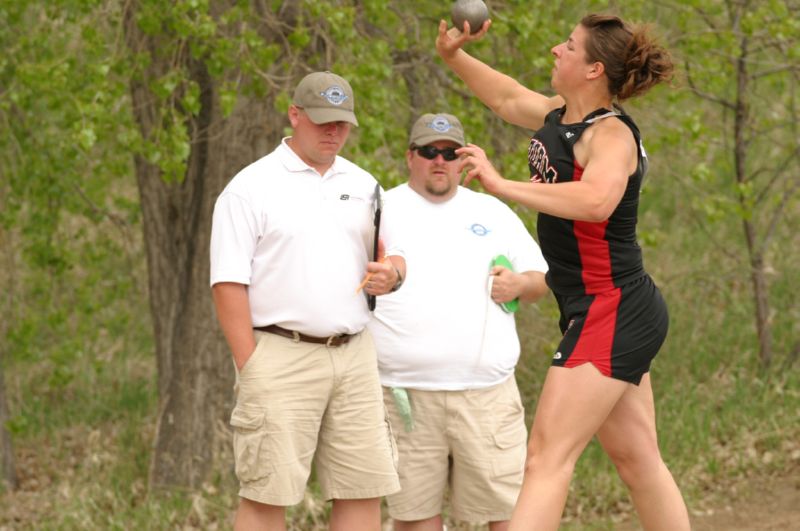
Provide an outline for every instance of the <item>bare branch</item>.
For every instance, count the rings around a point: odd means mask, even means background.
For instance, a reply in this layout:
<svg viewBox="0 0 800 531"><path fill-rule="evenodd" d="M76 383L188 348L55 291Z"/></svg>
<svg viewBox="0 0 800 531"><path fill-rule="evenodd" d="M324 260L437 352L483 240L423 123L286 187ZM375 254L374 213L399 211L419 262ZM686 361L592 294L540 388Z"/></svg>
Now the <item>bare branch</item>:
<svg viewBox="0 0 800 531"><path fill-rule="evenodd" d="M736 111L736 105L729 101L714 95L706 93L697 87L692 77L690 63L685 60L685 67L687 82L692 92L701 98L718 104L730 110Z"/></svg>
<svg viewBox="0 0 800 531"><path fill-rule="evenodd" d="M800 179L795 179L791 184L784 192L783 196L779 205L774 211L769 223L768 228L761 241L759 252L762 253L766 249L774 235L778 225L782 218L785 208L789 201L800 188Z"/></svg>
<svg viewBox="0 0 800 531"><path fill-rule="evenodd" d="M755 200L755 204L758 204L764 200L767 194L774 184L782 177L784 173L789 167L793 159L797 158L800 153L800 145L795 147L792 153L789 154L784 161L775 168L773 172L773 176L769 183L764 187ZM754 173L753 177L755 177Z"/></svg>
<svg viewBox="0 0 800 531"><path fill-rule="evenodd" d="M100 207L91 200L77 183L73 183L72 186L78 194L95 214L108 219L114 223L127 238L128 235L127 231L129 227L125 220L119 216Z"/></svg>
<svg viewBox="0 0 800 531"><path fill-rule="evenodd" d="M708 13L699 6L694 6L694 10L697 15L705 22L707 26L715 32L719 32L719 28L716 25L713 20Z"/></svg>
<svg viewBox="0 0 800 531"><path fill-rule="evenodd" d="M694 209L690 209L689 212L692 218L696 219L696 225L699 231L703 232L718 252L735 262L741 262L741 257L734 253L729 245L723 243L718 240L718 234L711 231L708 223L702 220L699 213ZM675 179L683 184L685 188L692 191L691 195L698 195L703 192L693 184L684 172L670 172Z"/></svg>
<svg viewBox="0 0 800 531"><path fill-rule="evenodd" d="M751 74L749 78L753 80L757 79L770 76L778 73L787 72L796 72L800 71L800 67L796 64L785 64L783 65L777 66L771 69L766 70Z"/></svg>

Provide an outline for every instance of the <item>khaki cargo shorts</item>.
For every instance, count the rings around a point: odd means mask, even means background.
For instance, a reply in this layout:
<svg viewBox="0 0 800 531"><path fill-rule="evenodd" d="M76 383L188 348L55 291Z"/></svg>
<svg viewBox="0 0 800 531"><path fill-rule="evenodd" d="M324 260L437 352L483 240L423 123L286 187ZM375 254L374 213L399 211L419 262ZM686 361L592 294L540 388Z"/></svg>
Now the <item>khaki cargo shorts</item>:
<svg viewBox="0 0 800 531"><path fill-rule="evenodd" d="M450 514L457 520L476 523L509 520L521 486L527 451L527 433L519 391L513 375L503 383L484 389L460 391L435 391L407 390L413 417L413 430L408 432L395 404L391 389L384 388L384 398L397 440L401 491L386 497L391 518L406 521L426 519L441 513L446 492L449 486Z"/></svg>
<svg viewBox="0 0 800 531"><path fill-rule="evenodd" d="M317 479L324 499L359 499L379 497L399 490L396 449L387 418L378 377L376 356L371 336L366 331L352 338L347 344L337 347L301 342L256 330L257 348L237 375L236 402L230 421L234 434L235 471L240 483L239 496L261 503L280 506L294 505L302 501L314 458Z"/></svg>

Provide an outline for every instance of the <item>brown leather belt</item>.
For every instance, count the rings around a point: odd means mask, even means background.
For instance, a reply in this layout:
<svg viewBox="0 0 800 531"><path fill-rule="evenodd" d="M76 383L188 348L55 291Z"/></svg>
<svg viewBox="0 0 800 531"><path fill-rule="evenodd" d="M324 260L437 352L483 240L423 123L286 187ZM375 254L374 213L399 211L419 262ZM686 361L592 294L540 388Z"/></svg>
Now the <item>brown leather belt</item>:
<svg viewBox="0 0 800 531"><path fill-rule="evenodd" d="M311 343L324 344L328 346L337 347L348 343L355 334L343 334L326 337L319 337L311 336L294 331L286 329L276 325L267 325L269 326L254 327L255 330L271 333L291 339L297 342L301 341Z"/></svg>

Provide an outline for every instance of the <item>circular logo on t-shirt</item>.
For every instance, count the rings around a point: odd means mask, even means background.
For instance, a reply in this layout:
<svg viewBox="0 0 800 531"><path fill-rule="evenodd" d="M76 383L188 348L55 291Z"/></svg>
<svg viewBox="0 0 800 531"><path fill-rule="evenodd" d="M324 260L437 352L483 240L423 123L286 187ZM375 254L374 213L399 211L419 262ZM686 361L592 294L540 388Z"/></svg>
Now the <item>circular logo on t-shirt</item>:
<svg viewBox="0 0 800 531"><path fill-rule="evenodd" d="M484 236L488 235L491 231L481 224L479 223L473 223L469 228L473 233L479 236Z"/></svg>

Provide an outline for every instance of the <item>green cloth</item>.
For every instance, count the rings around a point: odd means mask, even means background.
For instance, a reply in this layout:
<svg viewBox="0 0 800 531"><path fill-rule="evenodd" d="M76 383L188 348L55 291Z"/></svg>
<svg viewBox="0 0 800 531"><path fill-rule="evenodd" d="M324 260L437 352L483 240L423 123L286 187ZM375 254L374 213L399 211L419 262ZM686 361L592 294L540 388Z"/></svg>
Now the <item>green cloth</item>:
<svg viewBox="0 0 800 531"><path fill-rule="evenodd" d="M403 388L391 388L391 389L395 404L400 415L403 420L405 431L409 432L413 431L414 425L410 403L407 391Z"/></svg>

